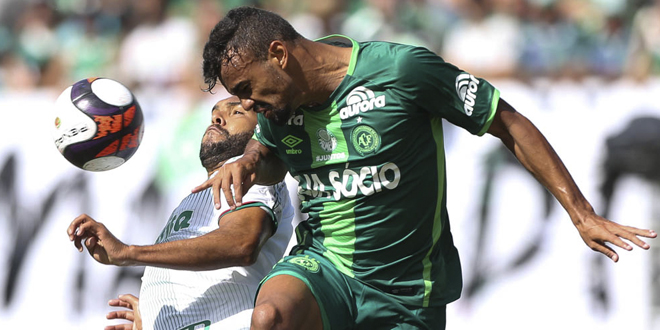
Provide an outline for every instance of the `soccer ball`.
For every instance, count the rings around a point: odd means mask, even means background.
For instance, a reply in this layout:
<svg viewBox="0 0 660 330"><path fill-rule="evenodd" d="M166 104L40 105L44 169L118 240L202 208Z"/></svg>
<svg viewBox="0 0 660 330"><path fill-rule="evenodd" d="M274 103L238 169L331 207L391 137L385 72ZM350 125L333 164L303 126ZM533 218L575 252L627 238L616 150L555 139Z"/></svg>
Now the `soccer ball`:
<svg viewBox="0 0 660 330"><path fill-rule="evenodd" d="M116 168L124 163L133 156L140 144L144 128L142 111L137 101L129 89L115 80L104 78L89 78L77 82L62 92L55 104L55 118L52 132L55 145L65 158L77 167L90 171L104 171Z"/></svg>

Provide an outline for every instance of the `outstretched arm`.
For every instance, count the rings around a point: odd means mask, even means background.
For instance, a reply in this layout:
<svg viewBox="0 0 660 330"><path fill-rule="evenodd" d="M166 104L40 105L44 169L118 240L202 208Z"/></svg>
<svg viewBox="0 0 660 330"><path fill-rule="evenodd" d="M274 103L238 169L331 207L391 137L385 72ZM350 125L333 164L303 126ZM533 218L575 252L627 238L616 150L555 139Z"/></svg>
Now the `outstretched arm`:
<svg viewBox="0 0 660 330"><path fill-rule="evenodd" d="M84 214L75 219L71 224L68 230L69 236L79 251L83 251L82 244L83 240L91 256L101 263L122 266L143 265L185 270L209 270L235 266L246 266L254 263L263 245L272 234L274 227L270 214L258 207L248 207L226 214L220 219L219 228L207 234L194 238L143 246L127 245L116 239L104 225Z"/></svg>
<svg viewBox="0 0 660 330"><path fill-rule="evenodd" d="M280 182L283 180L288 170L285 164L265 146L255 139L249 141L242 157L236 161L222 166L218 171L218 174L193 189L193 193L201 191L210 187L213 189L214 201L216 208L220 209L220 188L224 193L225 197L231 209L241 206L243 196L253 184L270 185ZM232 196L231 185L234 187L234 195Z"/></svg>
<svg viewBox="0 0 660 330"><path fill-rule="evenodd" d="M248 207L226 214L220 219L219 228L205 235L190 239L181 240L145 246L130 246L127 251L127 258L133 265L145 265L187 270L209 270L235 266L248 266L255 262L263 245L271 237L274 230L273 220L267 212L258 207Z"/></svg>
<svg viewBox="0 0 660 330"><path fill-rule="evenodd" d="M610 243L627 250L632 250L631 246L621 239L625 239L644 249L648 249L649 245L641 240L638 236L653 238L658 235L653 231L620 225L597 215L588 201L584 197L559 157L539 130L527 119L502 99L500 99L496 113L488 132L499 138L529 172L553 194L569 215L584 241L592 250L602 253L617 262L619 258L618 254L605 243Z"/></svg>

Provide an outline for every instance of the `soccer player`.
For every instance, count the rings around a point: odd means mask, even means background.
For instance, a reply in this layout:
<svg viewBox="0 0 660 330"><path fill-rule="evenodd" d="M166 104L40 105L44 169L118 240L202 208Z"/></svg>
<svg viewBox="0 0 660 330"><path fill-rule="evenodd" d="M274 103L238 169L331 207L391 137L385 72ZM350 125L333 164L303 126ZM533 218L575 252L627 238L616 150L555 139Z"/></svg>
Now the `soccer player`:
<svg viewBox="0 0 660 330"><path fill-rule="evenodd" d="M443 118L477 136L488 133L499 138L564 207L587 246L617 261L619 256L606 242L627 250L633 249L623 238L646 250L650 247L638 237L656 237L655 232L620 225L596 215L554 151L536 127L501 98L498 90L487 82L455 67L425 48L382 42L359 42L343 36L332 36L313 41L303 38L284 19L268 11L245 7L230 10L211 32L204 49L204 77L210 91L219 80L230 93L240 97L243 107L260 113L254 139L248 143L243 157L221 169L220 174L194 189L212 188L217 203L221 188L231 208L240 207L247 201L243 195L252 184L270 184L281 181L287 170L298 180L303 209L310 217L296 228L299 245L276 265L260 286L252 319L252 329L444 329L447 304L459 298L462 286L459 257L452 239L446 205L446 180L442 125Z"/></svg>
<svg viewBox="0 0 660 330"><path fill-rule="evenodd" d="M145 246L126 245L120 241L101 223L84 214L73 220L66 233L81 253L83 242L91 256L100 263L122 266L146 265L140 292L139 312L145 329L195 329L211 326L220 329L248 329L258 283L284 254L293 230L291 222L294 213L285 183L264 186L255 185L246 191L245 200L241 207L231 209L225 204L218 211L214 208L212 190L208 189L188 195L174 211L154 244ZM233 97L216 103L212 111L212 121L202 139L200 158L210 177L222 165L241 155L252 135L257 122L256 113L242 108L238 99ZM111 301L111 305L129 307L119 301Z"/></svg>

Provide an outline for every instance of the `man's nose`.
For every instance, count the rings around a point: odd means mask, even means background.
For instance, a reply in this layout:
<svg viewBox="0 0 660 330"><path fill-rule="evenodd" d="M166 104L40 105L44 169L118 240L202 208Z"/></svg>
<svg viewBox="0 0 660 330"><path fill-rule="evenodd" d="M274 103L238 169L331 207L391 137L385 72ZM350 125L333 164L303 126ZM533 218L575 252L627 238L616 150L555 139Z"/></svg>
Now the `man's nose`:
<svg viewBox="0 0 660 330"><path fill-rule="evenodd" d="M254 100L250 99L241 99L241 106L246 110L254 110L252 109L255 103Z"/></svg>
<svg viewBox="0 0 660 330"><path fill-rule="evenodd" d="M218 124L216 125L224 126L226 123L226 121L221 114L220 111L214 111L212 121L213 124Z"/></svg>

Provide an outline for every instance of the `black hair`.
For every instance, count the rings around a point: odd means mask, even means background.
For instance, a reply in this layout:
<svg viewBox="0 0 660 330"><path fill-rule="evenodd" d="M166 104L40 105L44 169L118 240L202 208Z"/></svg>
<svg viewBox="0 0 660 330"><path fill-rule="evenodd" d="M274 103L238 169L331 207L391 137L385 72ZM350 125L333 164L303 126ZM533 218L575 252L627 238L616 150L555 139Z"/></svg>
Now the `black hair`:
<svg viewBox="0 0 660 330"><path fill-rule="evenodd" d="M218 79L222 84L221 67L230 62L232 57L237 55L248 54L259 60L266 60L269 46L273 40L294 41L302 36L284 19L275 13L252 7L239 7L229 11L226 15L212 30L203 51L203 71L204 81L209 87L204 90L210 92L215 86Z"/></svg>

